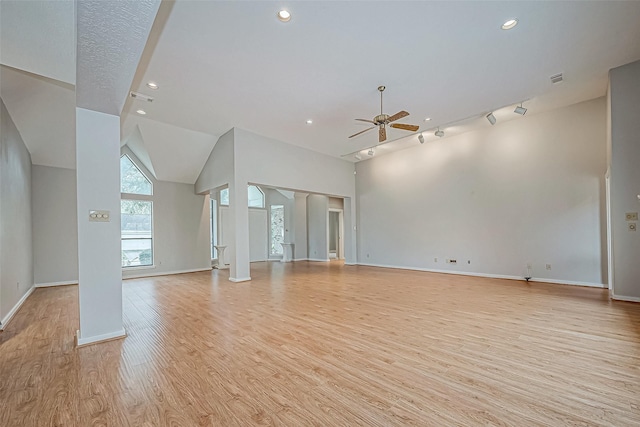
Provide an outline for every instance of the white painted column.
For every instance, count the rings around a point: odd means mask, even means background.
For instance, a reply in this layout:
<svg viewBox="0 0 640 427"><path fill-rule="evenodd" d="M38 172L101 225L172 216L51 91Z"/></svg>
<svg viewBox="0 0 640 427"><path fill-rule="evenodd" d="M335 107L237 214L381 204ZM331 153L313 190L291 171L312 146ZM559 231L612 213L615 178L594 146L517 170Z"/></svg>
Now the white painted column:
<svg viewBox="0 0 640 427"><path fill-rule="evenodd" d="M640 60L611 70L609 74L610 92L610 126L611 148L610 183L610 211L612 238L612 257L613 265L608 267L613 269L613 298L616 299L640 302L640 265L637 261L640 257L640 222L635 217L640 214L640 146L639 142L640 126L638 119L640 112Z"/></svg>
<svg viewBox="0 0 640 427"><path fill-rule="evenodd" d="M233 219L233 238L234 244L230 256L231 267L229 280L234 282L251 281L250 272L250 252L248 203L247 182L237 178L229 186L230 204L231 216Z"/></svg>
<svg viewBox="0 0 640 427"><path fill-rule="evenodd" d="M116 116L76 107L76 138L78 246L80 329L77 336L78 345L82 345L114 338L125 335L122 317L122 287L120 221L120 172L119 168L120 148L120 118ZM90 221L90 210L109 211L108 221Z"/></svg>

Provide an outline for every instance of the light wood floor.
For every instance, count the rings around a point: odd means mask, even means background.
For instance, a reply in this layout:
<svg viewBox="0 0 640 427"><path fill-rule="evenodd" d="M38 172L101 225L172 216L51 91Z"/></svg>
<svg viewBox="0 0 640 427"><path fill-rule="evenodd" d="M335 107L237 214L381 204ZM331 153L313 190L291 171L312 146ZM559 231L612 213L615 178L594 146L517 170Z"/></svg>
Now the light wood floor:
<svg viewBox="0 0 640 427"><path fill-rule="evenodd" d="M228 281L228 270L124 281L125 339L75 350L72 337L78 326L77 286L37 289L0 337L0 426L170 426L283 425L291 426L418 425L422 426L501 425L519 426L566 425L638 426L640 422L640 304L609 301L605 290L342 265L341 263L293 263L252 264L252 282L235 284Z"/></svg>

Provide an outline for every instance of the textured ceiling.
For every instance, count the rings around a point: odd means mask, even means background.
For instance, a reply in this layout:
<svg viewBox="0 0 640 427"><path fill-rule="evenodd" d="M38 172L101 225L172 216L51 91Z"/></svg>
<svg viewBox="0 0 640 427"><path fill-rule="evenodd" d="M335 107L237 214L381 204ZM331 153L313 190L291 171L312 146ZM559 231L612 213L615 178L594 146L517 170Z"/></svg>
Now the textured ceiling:
<svg viewBox="0 0 640 427"><path fill-rule="evenodd" d="M159 6L161 0L141 0L116 2L112 1L84 0L77 3L77 80L76 86L77 98L77 106L109 114L120 116L132 81Z"/></svg>

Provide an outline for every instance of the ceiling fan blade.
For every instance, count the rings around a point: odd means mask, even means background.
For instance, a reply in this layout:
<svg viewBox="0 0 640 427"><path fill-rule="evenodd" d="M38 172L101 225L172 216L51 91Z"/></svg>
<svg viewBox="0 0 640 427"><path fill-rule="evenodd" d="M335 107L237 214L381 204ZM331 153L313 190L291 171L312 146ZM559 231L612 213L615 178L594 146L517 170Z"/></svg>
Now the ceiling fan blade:
<svg viewBox="0 0 640 427"><path fill-rule="evenodd" d="M404 124L397 124L393 123L395 124L390 124L390 127L398 129L400 129L408 131L417 131L419 128L420 127L416 125Z"/></svg>
<svg viewBox="0 0 640 427"><path fill-rule="evenodd" d="M386 130L384 126L380 126L379 129L379 142L382 142L386 140Z"/></svg>
<svg viewBox="0 0 640 427"><path fill-rule="evenodd" d="M368 128L352 135L347 138L352 138L356 136L366 132L370 130L375 128L375 126Z"/></svg>
<svg viewBox="0 0 640 427"><path fill-rule="evenodd" d="M374 121L366 119L356 119L354 120L366 122L374 124L377 124Z"/></svg>
<svg viewBox="0 0 640 427"><path fill-rule="evenodd" d="M387 119L387 122L392 122L400 119L409 115L409 113L405 111L401 111L391 116Z"/></svg>

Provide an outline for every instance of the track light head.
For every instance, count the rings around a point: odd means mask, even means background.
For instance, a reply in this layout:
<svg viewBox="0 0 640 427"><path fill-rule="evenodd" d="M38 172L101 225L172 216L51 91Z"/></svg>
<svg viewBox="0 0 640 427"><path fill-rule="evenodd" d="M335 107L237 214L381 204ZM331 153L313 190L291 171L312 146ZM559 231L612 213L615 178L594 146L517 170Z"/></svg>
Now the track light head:
<svg viewBox="0 0 640 427"><path fill-rule="evenodd" d="M442 137L444 136L444 132L438 128L435 132L434 135L438 137Z"/></svg>
<svg viewBox="0 0 640 427"><path fill-rule="evenodd" d="M516 113L524 116L527 111L527 109L522 106L522 102L520 105L521 106L516 107L514 111Z"/></svg>
<svg viewBox="0 0 640 427"><path fill-rule="evenodd" d="M487 113L486 117L488 121L489 121L491 125L495 125L496 121L496 119L492 112L488 114Z"/></svg>
<svg viewBox="0 0 640 427"><path fill-rule="evenodd" d="M372 147L371 150L370 148L367 154L370 156L374 156L375 152L374 154L374 151Z"/></svg>
<svg viewBox="0 0 640 427"><path fill-rule="evenodd" d="M360 154L361 153L356 153L358 154L354 154L356 155L354 156L356 160L361 160L362 158Z"/></svg>
<svg viewBox="0 0 640 427"><path fill-rule="evenodd" d="M421 144L424 144L425 140L423 134L421 134L423 133L419 134L418 139Z"/></svg>

